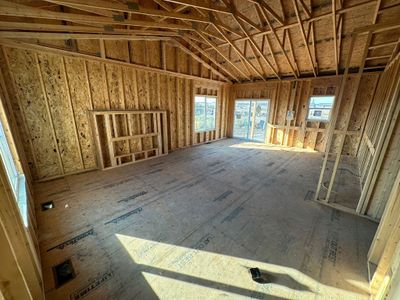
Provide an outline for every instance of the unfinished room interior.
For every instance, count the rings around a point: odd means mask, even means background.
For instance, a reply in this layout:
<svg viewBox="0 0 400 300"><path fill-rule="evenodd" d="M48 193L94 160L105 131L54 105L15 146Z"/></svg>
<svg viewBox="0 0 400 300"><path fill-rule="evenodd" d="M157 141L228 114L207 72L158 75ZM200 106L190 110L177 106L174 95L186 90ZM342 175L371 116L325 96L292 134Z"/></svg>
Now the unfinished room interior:
<svg viewBox="0 0 400 300"><path fill-rule="evenodd" d="M400 0L4 0L0 1L0 299L122 300L146 299L400 299Z"/></svg>

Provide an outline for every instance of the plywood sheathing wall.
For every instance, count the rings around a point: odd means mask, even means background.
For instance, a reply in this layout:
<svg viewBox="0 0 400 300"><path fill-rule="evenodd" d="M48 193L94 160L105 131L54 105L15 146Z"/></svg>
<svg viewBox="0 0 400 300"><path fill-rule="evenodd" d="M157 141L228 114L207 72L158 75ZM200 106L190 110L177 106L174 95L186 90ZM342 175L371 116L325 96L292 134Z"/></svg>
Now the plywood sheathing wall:
<svg viewBox="0 0 400 300"><path fill-rule="evenodd" d="M270 99L269 117L266 138L266 142L285 146L309 149L324 152L325 148L328 123L320 122L307 122L308 103L310 95L335 95L338 91L342 76L337 77L309 79L296 81L280 81L264 83L234 85L230 102L229 136L232 136L234 108L234 99L245 98L265 98ZM350 76L346 85L344 99L339 110L339 116L336 124L332 150L333 154L337 152L335 136L345 131L344 125L347 114L352 113L351 121L346 136L346 141L342 153L344 155L356 156L358 145L376 87L380 73L363 74L353 111L349 111L349 101L351 94L355 92L353 87L355 80L355 76ZM291 122L286 120L287 111L295 111L294 118Z"/></svg>
<svg viewBox="0 0 400 300"><path fill-rule="evenodd" d="M171 150L225 137L226 133L226 115L224 111L228 98L228 87L221 84L193 80L141 70L131 67L41 52L4 47L0 57L0 63L11 97L12 105L24 143L25 150L33 179L47 179L97 168L95 149L89 115L89 110L158 109L167 110L169 118L169 146ZM218 96L217 127L212 132L194 133L193 122L193 97L198 91ZM121 52L117 45L113 47L106 43L106 54L112 56Z"/></svg>

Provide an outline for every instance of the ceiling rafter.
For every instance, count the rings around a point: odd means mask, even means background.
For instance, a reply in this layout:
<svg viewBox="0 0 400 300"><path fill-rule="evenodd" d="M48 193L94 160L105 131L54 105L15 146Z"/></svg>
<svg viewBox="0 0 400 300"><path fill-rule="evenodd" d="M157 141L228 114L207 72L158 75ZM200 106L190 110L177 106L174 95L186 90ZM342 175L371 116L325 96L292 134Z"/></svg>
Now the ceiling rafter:
<svg viewBox="0 0 400 300"><path fill-rule="evenodd" d="M222 78L226 81L230 83L232 83L232 81L227 77L216 69L211 65L204 60L199 56L194 53L188 48L180 42L178 40L174 39L173 41L175 42L178 47L179 48L186 53L191 56L196 60L201 63L209 69L214 73Z"/></svg>
<svg viewBox="0 0 400 300"><path fill-rule="evenodd" d="M0 29L5 30L14 30L37 31L47 31L78 33L101 33L110 35L115 34L125 34L148 35L178 36L179 34L174 31L149 30L139 29L132 29L116 28L111 31L105 30L104 27L94 27L90 26L70 25L49 24L39 23L15 22L7 21L0 21Z"/></svg>
<svg viewBox="0 0 400 300"><path fill-rule="evenodd" d="M300 76L300 73L296 58L294 52L291 38L289 29L287 29L287 35L289 47L293 62L294 62L295 70L297 74L297 76Z"/></svg>
<svg viewBox="0 0 400 300"><path fill-rule="evenodd" d="M256 59L259 64L262 71L265 72L263 67L259 60L258 61L259 57L265 62L279 80L281 78L275 69L267 59L264 55L263 51L260 48L253 38L250 37L250 33L248 31L245 27L242 21L238 16L238 10L232 0L223 0L224 4L227 6L231 7L232 15L232 16L244 34L248 37L249 37L248 41L249 41L254 55ZM259 5L256 5L256 10L258 6ZM261 9L260 6L259 9Z"/></svg>
<svg viewBox="0 0 400 300"><path fill-rule="evenodd" d="M239 59L242 64L246 70L248 75L251 77L252 75L252 71L251 71L248 63L245 63L247 62L243 59L244 58L239 56ZM244 47L243 54L244 52L244 57L246 57L247 47L248 41L246 40L244 44L244 45L243 49Z"/></svg>
<svg viewBox="0 0 400 300"><path fill-rule="evenodd" d="M64 40L73 39L98 40L98 39L107 40L152 40L156 41L163 40L171 40L171 37L150 35L146 36L129 35L113 34L104 34L82 33L69 33L59 32L55 33L43 32L26 32L4 31L0 31L0 38L7 39L17 38L18 39L60 39Z"/></svg>
<svg viewBox="0 0 400 300"><path fill-rule="evenodd" d="M256 73L258 77L265 81L266 80L263 75L245 56L241 51L230 39L223 31L218 25L214 24L214 26L216 29L226 40L232 47L243 61L247 63L248 63L249 67Z"/></svg>
<svg viewBox="0 0 400 300"><path fill-rule="evenodd" d="M337 76L339 72L338 57L338 46L337 37L336 18L336 0L332 0L332 23L333 29L332 27L333 41L333 45L335 68L336 74Z"/></svg>
<svg viewBox="0 0 400 300"><path fill-rule="evenodd" d="M172 3L190 6L198 8L215 12L225 13L230 14L231 12L229 8L222 6L215 5L208 2L201 2L194 0L165 0Z"/></svg>
<svg viewBox="0 0 400 300"><path fill-rule="evenodd" d="M170 23L159 23L150 21L132 20L128 20L118 17L111 18L107 17L86 15L71 13L56 12L37 8L33 8L28 6L10 2L4 0L0 0L0 5L2 5L2 9L0 11L0 15L4 15L18 17L23 17L43 19L48 19L64 21L68 21L76 23L86 22L91 22L96 24L111 25L125 25L145 27L165 28L170 29L186 30L193 31L192 27L186 25Z"/></svg>
<svg viewBox="0 0 400 300"><path fill-rule="evenodd" d="M265 77L267 73L266 72L263 65L262 64L260 60L260 56L258 56L256 52L257 52L257 51L253 45L254 44L249 43L250 45L251 50L252 54L254 57L260 69L261 69L264 76Z"/></svg>
<svg viewBox="0 0 400 300"><path fill-rule="evenodd" d="M100 0L45 0L45 1L61 5L81 5L79 6L95 9L102 9L108 11L113 11L144 15L148 16L163 17L175 19L180 20L190 21L204 23L208 23L211 21L207 18L201 17L196 16L192 14L185 14L177 12L154 9L147 8L143 7L136 3L130 2L126 4L118 2L112 2Z"/></svg>
<svg viewBox="0 0 400 300"><path fill-rule="evenodd" d="M311 22L310 25L310 29L309 29L311 33L310 32L311 38L311 39L313 47L314 60L315 70L318 75L318 70L319 69L318 64L317 55L316 51L315 32L314 28L315 28L314 22ZM308 42L308 39L307 40Z"/></svg>
<svg viewBox="0 0 400 300"><path fill-rule="evenodd" d="M187 35L182 36L182 37L190 46L194 48L211 61L232 78L237 81L239 81L238 77L236 76L230 71L221 64L209 54L205 51L199 46L195 43L189 38L188 39Z"/></svg>
<svg viewBox="0 0 400 300"><path fill-rule="evenodd" d="M292 0L297 18L298 22L298 23L303 40L303 41L305 44L306 51L312 68L313 73L315 77L317 76L313 60L306 37L303 25L299 11L297 2L296 0Z"/></svg>
<svg viewBox="0 0 400 300"><path fill-rule="evenodd" d="M284 25L284 21L266 4L263 0L247 0L255 4L261 8L261 10L264 10L272 16L274 20L276 20L280 25Z"/></svg>
<svg viewBox="0 0 400 300"><path fill-rule="evenodd" d="M196 16L192 14L184 14L176 12L172 10L167 11L163 10L153 9L143 7L136 3L128 2L127 4L118 2L111 2L100 0L84 0L86 1L78 0L44 0L53 3L64 5L74 5L78 4L85 7L95 9L101 9L126 13L144 15L152 17L157 17L177 19L177 20L195 22L210 24L216 21L208 17ZM219 25L232 32L235 31L222 23ZM166 3L164 3L163 8L167 7Z"/></svg>
<svg viewBox="0 0 400 300"><path fill-rule="evenodd" d="M276 66L277 70L276 71L279 75L280 71L279 66L275 57L275 55L273 52L272 48L268 35L263 35L262 38L262 53L264 53L264 50L263 52L265 41L267 44L268 50L270 54L274 64ZM260 23L264 25L264 24L267 25L267 21L265 19L260 7L257 5L255 5L256 11L260 21Z"/></svg>
<svg viewBox="0 0 400 300"><path fill-rule="evenodd" d="M266 35L267 36L263 36L263 41L264 39L267 45L268 49L268 50L277 69L277 73L279 74L280 73L280 69L274 54L271 43L268 36Z"/></svg>
<svg viewBox="0 0 400 300"><path fill-rule="evenodd" d="M189 39L194 39L194 36L192 35L181 34L182 38L193 47L198 51L201 53L216 65L226 72L227 74L236 80L238 80L239 79L235 76L229 71L204 51L203 51L201 47L197 46L197 45ZM155 0L158 2L163 4L162 7L168 11L172 11L173 9L170 5L161 0ZM213 38L219 39L219 37L217 37L206 31L206 27L202 32L204 34L208 35L212 35ZM207 38L204 39L208 40ZM204 41L199 41L202 42Z"/></svg>
<svg viewBox="0 0 400 300"><path fill-rule="evenodd" d="M299 78L298 77L291 62L288 57L286 52L281 42L280 41L278 36L267 15L261 10L262 13L270 29L270 31L273 35L278 45L286 60L286 61L290 67L292 73L295 78Z"/></svg>
<svg viewBox="0 0 400 300"><path fill-rule="evenodd" d="M175 9L170 5L164 1L162 0L152 0L154 1L167 11L171 12L177 10L178 8L187 7L187 6L182 5ZM207 31L207 27L211 25L213 23L207 23L206 27L203 30L203 32L207 35L224 42L225 40L219 37L212 33ZM183 23L188 24L190 25L188 26L197 27L190 23L191 22L181 20ZM206 14L200 10L197 11L203 16L207 15ZM167 19L167 17L164 17L159 20L166 19ZM198 42L202 43L202 40L198 40Z"/></svg>
<svg viewBox="0 0 400 300"><path fill-rule="evenodd" d="M375 4L376 0L369 0L371 1L366 1L346 8L342 8L336 11L336 15L341 15L350 12L370 6L373 4ZM308 22L313 22L327 18L332 18L332 11L329 12L316 16L315 15L311 18L305 21ZM298 23L297 21L292 23L281 26L278 26L273 30L278 31L286 29L298 27ZM273 34L271 27L269 26L270 28L264 31L252 34L251 36L255 38L258 37L269 34ZM233 40L233 42L239 42L248 39L247 37L243 37ZM223 47L228 45L229 44L225 42L218 45L218 47ZM206 49L204 50L208 50L210 49Z"/></svg>
<svg viewBox="0 0 400 300"><path fill-rule="evenodd" d="M181 5L172 10L174 12L180 12L187 8L187 6L183 5ZM167 10L168 10L165 6L165 2L161 0L152 0L162 7ZM169 18L165 17L162 17L155 22L161 22ZM133 13L130 13L130 17L131 15ZM149 28L145 28L143 29L147 29Z"/></svg>
<svg viewBox="0 0 400 300"><path fill-rule="evenodd" d="M301 5L303 10L307 17L307 18L311 18L312 15L311 12L307 7L303 0L297 0L300 4Z"/></svg>
<svg viewBox="0 0 400 300"><path fill-rule="evenodd" d="M221 80L237 81L259 79L266 80L272 76L279 78L292 75L296 78L303 76L310 76L307 65L310 63L315 78L321 69L325 73L340 74L342 57L348 49L342 49L343 40L348 40L349 26L356 27L347 21L348 12L360 11L365 25L379 23L382 27L383 19L378 16L393 14L400 4L389 4L381 0L364 0L360 3L345 7L345 0L326 0L313 11L309 1L299 0L280 0L270 6L266 0L247 0L241 12L233 0L144 0L140 1L114 0L43 0L51 5L37 5L37 2L15 2L11 0L0 0L0 15L10 17L5 21L0 21L0 38L28 39L27 37L41 39L69 39L126 40L128 45L133 40L162 40L164 45L168 42L186 53L206 67ZM393 38L382 36L376 39L378 45L370 45L371 49L382 49L373 53L367 59L371 68L384 64L381 59L388 59L392 48L382 48L392 46L396 52L398 45ZM300 36L296 37L291 29L300 30ZM319 40L314 39L317 31ZM321 39L324 34L329 39ZM332 42L334 50L329 49ZM284 9L291 8L286 13ZM232 57L232 48L235 53Z"/></svg>
<svg viewBox="0 0 400 300"><path fill-rule="evenodd" d="M248 41L249 41L252 47L253 51L257 52L255 53L254 54L257 59L257 55L266 63L278 79L280 79L280 77L276 70L266 58L261 50L258 45L253 38L251 38L249 33L246 29L242 23L242 21L236 16L235 12L231 13L238 24L243 33L248 37L249 37ZM235 9L233 11L237 10L233 2L231 0L229 4ZM262 66L261 69L263 69Z"/></svg>
<svg viewBox="0 0 400 300"><path fill-rule="evenodd" d="M233 66L236 71L237 71L245 77L246 79L251 80L249 76L243 72L240 68L237 67L235 63L233 63L231 59L228 59L214 43L208 39L207 38L201 31L196 31L196 32L199 36L203 38L204 41L212 47L213 47L216 52L225 59L226 63L227 62Z"/></svg>

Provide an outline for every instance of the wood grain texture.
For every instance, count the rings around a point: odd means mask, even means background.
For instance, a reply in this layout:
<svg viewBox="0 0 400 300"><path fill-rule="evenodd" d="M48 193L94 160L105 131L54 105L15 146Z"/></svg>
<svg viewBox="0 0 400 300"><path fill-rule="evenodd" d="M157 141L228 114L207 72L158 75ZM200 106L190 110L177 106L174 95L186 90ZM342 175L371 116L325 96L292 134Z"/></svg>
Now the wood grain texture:
<svg viewBox="0 0 400 300"><path fill-rule="evenodd" d="M129 67L77 58L23 50L4 47L10 67L4 71L10 71L12 81L17 90L12 99L15 108L14 113L18 122L26 127L28 132L20 129L22 136L32 135L32 146L25 146L34 179L48 179L67 174L77 173L98 167L94 147L94 135L90 126L89 111L93 109L139 109L143 110L156 109L166 110L168 114L169 130L168 135L170 151L191 145L216 139L216 135L214 131L203 139L198 138L190 139L193 134L193 111L191 90L195 87L212 90L212 94L218 96L219 109L217 113L221 119L227 117L223 111L227 100L220 85L154 73ZM224 121L215 129L221 131L217 138L225 137ZM105 43L105 51L118 51L114 44ZM124 125L121 130L127 130L127 119L119 119L116 121ZM145 127L151 126L150 119L145 119ZM152 141L148 139L142 142L151 147ZM40 84L40 75L43 82L43 89ZM37 54L39 64L34 60ZM122 147L128 147L127 141ZM45 110L47 101L49 109ZM123 58L122 54L117 58Z"/></svg>

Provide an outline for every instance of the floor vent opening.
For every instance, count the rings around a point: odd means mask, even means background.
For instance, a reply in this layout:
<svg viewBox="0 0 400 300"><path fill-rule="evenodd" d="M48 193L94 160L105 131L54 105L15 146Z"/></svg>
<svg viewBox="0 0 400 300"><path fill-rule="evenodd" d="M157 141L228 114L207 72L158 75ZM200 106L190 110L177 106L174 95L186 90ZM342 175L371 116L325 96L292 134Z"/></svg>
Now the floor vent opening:
<svg viewBox="0 0 400 300"><path fill-rule="evenodd" d="M53 267L53 269L55 280L56 288L57 288L63 285L76 277L71 260L69 259Z"/></svg>

